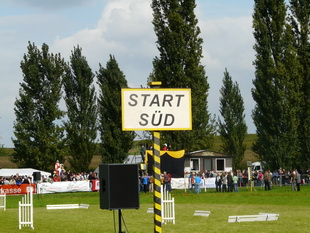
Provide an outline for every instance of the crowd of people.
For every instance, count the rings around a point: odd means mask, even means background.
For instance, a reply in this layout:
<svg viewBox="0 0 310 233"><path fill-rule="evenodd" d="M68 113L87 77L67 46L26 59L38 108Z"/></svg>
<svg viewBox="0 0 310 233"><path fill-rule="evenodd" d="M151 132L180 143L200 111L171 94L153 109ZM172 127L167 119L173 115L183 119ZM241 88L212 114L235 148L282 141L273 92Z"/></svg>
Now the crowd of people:
<svg viewBox="0 0 310 233"><path fill-rule="evenodd" d="M209 178L215 178L215 186L216 192L238 192L240 187L249 187L248 170L238 170L235 172L230 171L228 172L217 172L214 170L210 170L200 173L192 172L185 174L185 178L189 178L190 190L192 192L199 193L201 185L203 180ZM271 187L277 185L291 185L293 190L300 191L300 185L307 181L303 180L300 173L295 169L291 171L286 171L281 168L271 173L270 170L263 171L256 171L252 173L252 179L254 187L264 187L266 191L271 190ZM147 173L143 173L140 177L140 191L147 192L153 192L154 188L154 178L151 174L150 177ZM172 175L165 171L161 175L161 184L164 186L164 190L171 192L172 188L171 185L171 181ZM310 177L310 168L308 171L309 175L307 176Z"/></svg>
<svg viewBox="0 0 310 233"><path fill-rule="evenodd" d="M147 192L153 192L154 188L154 177L153 175L149 175L145 172L139 177L140 185L140 191ZM169 192L173 191L172 190L171 183L172 175L168 172L164 171L160 176L161 181L161 185L163 185L164 190L166 190Z"/></svg>
<svg viewBox="0 0 310 233"><path fill-rule="evenodd" d="M206 178L215 177L215 182L216 192L238 192L239 187L249 187L248 170L237 170L234 174L232 171L226 172L217 172L213 171L207 171L201 174L199 173L190 173L189 177L191 186L191 191L198 193L200 192L199 186L201 185L201 180ZM281 168L273 172L269 170L263 171L257 171L253 172L251 178L253 182L254 186L264 187L266 191L271 190L271 186L280 185L291 185L292 190L300 191L300 185L309 181L310 175L310 168L307 172L308 174L305 181L297 169L290 171Z"/></svg>
<svg viewBox="0 0 310 233"><path fill-rule="evenodd" d="M88 172L90 173L85 172L81 172L77 173L71 172L71 170L65 170L64 165L60 163L59 164L59 160L57 160L54 166L54 168L53 175L50 177L42 177L42 182L52 182L71 181L80 181L87 180L91 181L97 179L99 178L95 172Z"/></svg>
<svg viewBox="0 0 310 233"><path fill-rule="evenodd" d="M231 172L216 172L214 170L210 171L206 171L206 172L201 174L199 173L191 172L189 176L188 177L190 181L191 187L190 186L190 191L194 191L195 193L199 193L202 180L208 178L215 178L215 182L216 192L232 192L233 190L238 193L238 177Z"/></svg>
<svg viewBox="0 0 310 233"><path fill-rule="evenodd" d="M32 183L32 177L28 177L27 175L23 176L21 176L17 173L16 175L12 175L9 177L0 177L0 185L15 185L28 184Z"/></svg>
<svg viewBox="0 0 310 233"><path fill-rule="evenodd" d="M78 173L73 173L69 170L61 173L60 175L56 174L50 176L42 175L41 179L35 182L31 176L24 175L26 176L21 176L17 173L16 175L12 175L9 177L0 177L0 185L13 185L30 184L36 182L47 182L54 183L52 182L71 181L80 181L87 180L91 181L97 179L98 179L97 174L93 172L88 173L84 172Z"/></svg>
<svg viewBox="0 0 310 233"><path fill-rule="evenodd" d="M97 174L94 172L82 172L74 173L76 172L71 172L71 170L65 170L65 169L62 163L61 165L58 160L57 160L55 164L53 174L49 176L43 175L40 178L40 180L33 180L32 176L28 176L26 175L22 176L18 174L12 175L9 177L0 177L0 185L13 185L30 184L36 182L47 182L54 183L52 182L71 181L82 181L86 180L91 181L97 179L99 179Z"/></svg>

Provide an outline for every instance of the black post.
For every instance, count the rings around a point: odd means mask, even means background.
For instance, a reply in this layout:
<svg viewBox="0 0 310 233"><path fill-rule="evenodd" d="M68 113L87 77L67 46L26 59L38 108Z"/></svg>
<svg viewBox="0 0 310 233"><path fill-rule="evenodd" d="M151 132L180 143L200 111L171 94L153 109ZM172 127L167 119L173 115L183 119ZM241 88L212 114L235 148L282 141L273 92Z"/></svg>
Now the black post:
<svg viewBox="0 0 310 233"><path fill-rule="evenodd" d="M118 210L118 214L119 228L119 233L125 233L123 232L122 231L122 210L120 209Z"/></svg>

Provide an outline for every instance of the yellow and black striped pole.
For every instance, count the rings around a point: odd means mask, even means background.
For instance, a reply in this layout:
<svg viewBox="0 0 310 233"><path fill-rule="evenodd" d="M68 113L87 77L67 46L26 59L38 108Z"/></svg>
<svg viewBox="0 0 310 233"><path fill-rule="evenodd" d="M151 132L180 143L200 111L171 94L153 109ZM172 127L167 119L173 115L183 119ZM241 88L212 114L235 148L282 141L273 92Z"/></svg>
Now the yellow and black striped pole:
<svg viewBox="0 0 310 233"><path fill-rule="evenodd" d="M154 165L153 169L154 173L154 190L153 194L154 198L154 233L162 233L162 226L161 205L161 182L160 155L160 133L158 132L153 132L153 147Z"/></svg>
<svg viewBox="0 0 310 233"><path fill-rule="evenodd" d="M160 156L160 133L157 131L153 131L153 150L154 164L153 168L154 178L154 188L153 192L154 202L154 233L162 233L162 225L161 204L161 177ZM158 88L162 85L160 81L156 81L154 82L149 82L148 85L152 88Z"/></svg>

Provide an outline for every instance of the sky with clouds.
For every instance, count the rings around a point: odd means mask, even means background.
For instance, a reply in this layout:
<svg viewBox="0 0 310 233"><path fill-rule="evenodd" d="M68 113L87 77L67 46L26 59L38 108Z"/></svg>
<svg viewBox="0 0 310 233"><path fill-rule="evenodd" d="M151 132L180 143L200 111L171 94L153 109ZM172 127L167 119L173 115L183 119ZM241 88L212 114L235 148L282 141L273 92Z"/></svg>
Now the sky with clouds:
<svg viewBox="0 0 310 233"><path fill-rule="evenodd" d="M156 37L153 29L152 18L151 0L28 0L0 0L0 7L0 143L7 147L12 147L13 125L15 119L14 108L15 99L19 97L20 84L23 80L20 63L27 50L28 40L40 48L44 42L49 46L51 53L59 53L68 61L74 47L78 45L82 48L82 52L94 72L99 70L99 63L105 66L110 54L115 56L120 68L125 75L130 87L136 88L147 85L147 78L152 69L152 60L158 53L156 46ZM248 127L248 133L255 133L255 128L250 114L255 104L251 95L252 81L254 77L254 68L252 63L256 57L253 48L254 42L252 24L253 1L245 0L196 0L197 6L195 11L201 31L201 37L204 41L203 46L203 58L201 62L205 67L210 86L208 102L209 113L219 115L219 91L222 85L223 73L226 67L234 82L238 82L245 105L246 122Z"/></svg>

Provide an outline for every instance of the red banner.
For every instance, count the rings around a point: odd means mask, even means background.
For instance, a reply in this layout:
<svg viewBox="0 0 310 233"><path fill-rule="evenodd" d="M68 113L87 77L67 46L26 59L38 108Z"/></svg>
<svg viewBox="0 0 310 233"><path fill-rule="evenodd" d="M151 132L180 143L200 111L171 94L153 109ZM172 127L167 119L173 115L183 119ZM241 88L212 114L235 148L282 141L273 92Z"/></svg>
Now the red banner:
<svg viewBox="0 0 310 233"><path fill-rule="evenodd" d="M20 185L4 185L0 186L0 193L5 193L6 195L23 194L27 194L27 188L32 186L33 188L33 193L36 193L36 185L34 184L22 184Z"/></svg>
<svg viewBox="0 0 310 233"><path fill-rule="evenodd" d="M99 180L100 179L95 179L97 180L92 180L92 191L98 191L100 189Z"/></svg>

